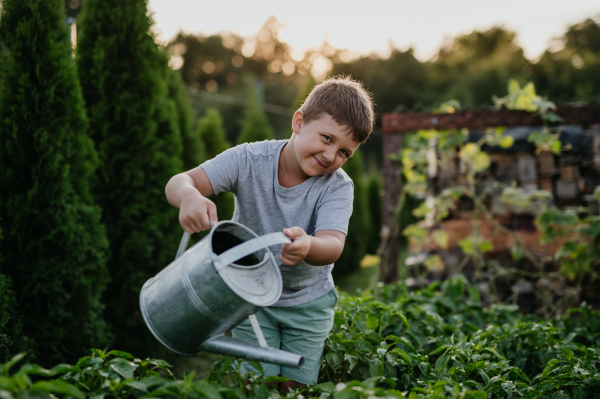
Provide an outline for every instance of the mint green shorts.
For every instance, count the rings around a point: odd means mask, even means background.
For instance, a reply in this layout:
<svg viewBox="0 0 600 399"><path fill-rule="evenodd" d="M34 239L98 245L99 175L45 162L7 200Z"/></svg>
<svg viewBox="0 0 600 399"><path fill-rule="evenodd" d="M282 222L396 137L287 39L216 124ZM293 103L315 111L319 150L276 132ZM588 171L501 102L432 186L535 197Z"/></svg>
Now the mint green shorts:
<svg viewBox="0 0 600 399"><path fill-rule="evenodd" d="M334 289L327 294L304 304L288 307L272 307L262 308L256 315L268 345L271 347L298 354L304 357L304 367L300 370L293 368L265 363L261 363L266 376L276 376L281 375L301 383L312 385L316 383L323 356L324 344L333 326L334 309L338 301L338 292ZM233 337L249 342L258 343L257 339L249 321L246 320L232 330ZM258 371L248 363L243 362L241 371L245 373Z"/></svg>

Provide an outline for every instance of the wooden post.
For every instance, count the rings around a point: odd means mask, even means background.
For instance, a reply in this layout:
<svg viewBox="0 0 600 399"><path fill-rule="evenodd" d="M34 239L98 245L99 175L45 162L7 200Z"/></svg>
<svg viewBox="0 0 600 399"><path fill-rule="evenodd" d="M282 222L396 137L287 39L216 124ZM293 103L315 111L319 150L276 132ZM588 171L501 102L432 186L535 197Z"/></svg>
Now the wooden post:
<svg viewBox="0 0 600 399"><path fill-rule="evenodd" d="M383 175L384 189L382 213L382 230L384 233L384 241L391 232L390 230L394 212L400 197L400 180L401 169L398 163L391 160L389 156L395 156L399 155L402 148L402 135L398 134L390 135L388 134L383 136ZM381 278L385 284L396 281L398 276L398 258L400 247L400 237L392 237L393 241L389 242L390 247L388 251L382 255L381 264Z"/></svg>

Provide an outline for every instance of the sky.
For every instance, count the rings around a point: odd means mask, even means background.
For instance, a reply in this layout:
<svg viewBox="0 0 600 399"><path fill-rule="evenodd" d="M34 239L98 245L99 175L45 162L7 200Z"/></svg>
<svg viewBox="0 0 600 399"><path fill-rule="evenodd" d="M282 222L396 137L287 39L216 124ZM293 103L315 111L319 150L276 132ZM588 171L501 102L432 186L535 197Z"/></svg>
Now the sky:
<svg viewBox="0 0 600 399"><path fill-rule="evenodd" d="M600 17L600 0L504 0L500 1L478 0L364 0L360 1L306 0L293 2L282 0L225 0L208 2L199 0L149 0L149 10L154 13L155 31L158 35L158 40L164 43L170 40L180 31L187 33L210 35L223 31L229 31L242 36L254 35L272 14L287 27L281 33L281 38L297 50L303 50L320 45L326 36L329 43L337 48L351 50L361 54L377 53L383 55L389 52L390 44L401 50L413 47L416 57L423 61L432 57L446 40L455 36L500 25L517 33L517 43L524 49L526 57L535 61L568 26L582 21L586 18Z"/></svg>

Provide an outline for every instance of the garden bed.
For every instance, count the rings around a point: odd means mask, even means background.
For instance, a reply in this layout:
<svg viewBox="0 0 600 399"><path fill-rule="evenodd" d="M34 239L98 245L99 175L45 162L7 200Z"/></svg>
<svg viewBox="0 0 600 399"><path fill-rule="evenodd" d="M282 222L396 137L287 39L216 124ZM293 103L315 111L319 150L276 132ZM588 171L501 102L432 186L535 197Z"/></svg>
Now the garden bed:
<svg viewBox="0 0 600 399"><path fill-rule="evenodd" d="M327 341L319 385L284 393L261 383L283 379L258 375L242 375L238 372L239 360L228 357L216 361L208 379L195 379L193 370L181 379L173 378L168 362L155 359L142 360L120 351L105 352L95 349L75 365L58 365L50 370L29 364L19 365L20 356L3 366L0 378L0 397L5 398L136 398L140 397L211 398L247 398L266 399L318 396L322 399L333 397L342 399L383 397L434 398L564 398L585 399L600 398L600 314L584 304L549 320L519 313L517 306L502 303L483 309L478 291L461 275L418 291L410 291L402 284L381 286L360 296L343 296L336 309L335 326Z"/></svg>

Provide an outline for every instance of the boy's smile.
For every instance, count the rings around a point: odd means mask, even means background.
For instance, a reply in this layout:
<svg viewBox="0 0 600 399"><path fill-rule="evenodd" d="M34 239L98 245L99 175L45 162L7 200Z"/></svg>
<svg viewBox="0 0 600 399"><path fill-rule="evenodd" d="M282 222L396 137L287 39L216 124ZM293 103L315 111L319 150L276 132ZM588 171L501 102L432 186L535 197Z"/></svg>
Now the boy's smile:
<svg viewBox="0 0 600 399"><path fill-rule="evenodd" d="M292 137L282 152L280 159L280 166L278 175L281 185L285 187L291 187L300 183L313 176L330 174L339 169L353 154L361 144L353 140L353 136L346 126L339 125L329 114L324 113L320 117L309 122L304 122L302 111L297 111L294 115L292 123L293 133Z"/></svg>

